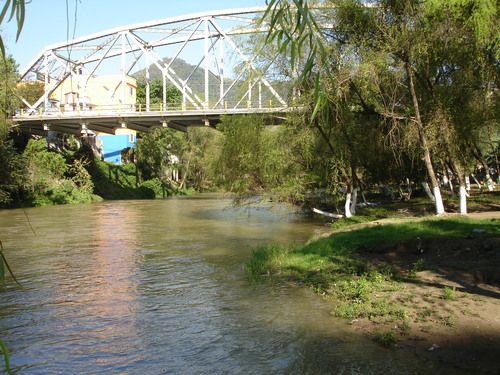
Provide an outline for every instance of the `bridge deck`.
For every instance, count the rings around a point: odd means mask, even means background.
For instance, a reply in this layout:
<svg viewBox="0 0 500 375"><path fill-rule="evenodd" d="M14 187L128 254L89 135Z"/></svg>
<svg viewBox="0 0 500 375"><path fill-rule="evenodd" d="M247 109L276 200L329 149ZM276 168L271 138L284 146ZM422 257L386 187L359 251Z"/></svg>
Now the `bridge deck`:
<svg viewBox="0 0 500 375"><path fill-rule="evenodd" d="M278 123L282 121L285 114L291 110L289 107L276 107L274 108L257 108L217 109L199 110L195 109L185 110L153 111L144 112L134 111L117 112L113 111L82 111L29 114L19 114L13 118L13 127L31 133L44 135L48 129L64 133L79 134L88 130L105 133L114 134L115 128L127 128L142 132L146 132L155 127L166 126L185 132L189 126L214 126L220 122L222 116L249 114L261 114L266 115L267 121L271 123Z"/></svg>

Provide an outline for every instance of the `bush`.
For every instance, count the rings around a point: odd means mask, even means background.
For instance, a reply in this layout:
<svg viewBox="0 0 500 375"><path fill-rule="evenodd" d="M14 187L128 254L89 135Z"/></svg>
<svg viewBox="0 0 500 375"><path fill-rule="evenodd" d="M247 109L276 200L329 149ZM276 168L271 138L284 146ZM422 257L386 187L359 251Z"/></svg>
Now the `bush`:
<svg viewBox="0 0 500 375"><path fill-rule="evenodd" d="M0 134L0 207L6 207L12 204L27 187L28 183L27 172L27 166L25 158L21 155L17 153L13 145L12 141L8 140L4 135Z"/></svg>
<svg viewBox="0 0 500 375"><path fill-rule="evenodd" d="M164 197L169 195L167 190L163 184L158 178L153 178L155 179L148 180L143 182L140 186L141 190L142 190L147 194L146 192L149 190L152 199L157 198L164 198Z"/></svg>

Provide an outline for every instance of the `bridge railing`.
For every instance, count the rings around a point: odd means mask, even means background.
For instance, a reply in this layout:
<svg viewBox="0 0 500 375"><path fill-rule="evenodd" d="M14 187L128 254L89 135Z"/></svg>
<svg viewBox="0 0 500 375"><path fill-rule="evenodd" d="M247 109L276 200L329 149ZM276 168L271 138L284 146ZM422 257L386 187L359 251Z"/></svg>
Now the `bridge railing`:
<svg viewBox="0 0 500 375"><path fill-rule="evenodd" d="M42 107L37 110L26 110L22 108L16 111L15 118L24 118L36 116L62 116L66 117L79 116L102 115L115 115L127 113L128 114L133 113L139 115L143 114L177 112L200 112L215 111L225 113L236 112L240 111L247 112L253 112L266 111L285 108L286 106L273 99L268 99L256 103L253 101L223 101L215 105L215 103L209 103L209 105L204 105L196 106L188 102L157 103L145 104L112 104L108 105L76 104L67 104L59 106L54 106L45 110Z"/></svg>

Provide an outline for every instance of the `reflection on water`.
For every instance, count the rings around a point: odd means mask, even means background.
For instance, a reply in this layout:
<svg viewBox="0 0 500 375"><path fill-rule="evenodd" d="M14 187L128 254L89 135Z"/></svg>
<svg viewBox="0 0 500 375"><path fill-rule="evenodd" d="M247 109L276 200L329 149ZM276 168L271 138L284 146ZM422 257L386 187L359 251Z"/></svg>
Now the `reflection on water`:
<svg viewBox="0 0 500 375"><path fill-rule="evenodd" d="M256 246L273 241L299 243L325 229L323 225L303 221L283 207L233 208L230 201L203 197L152 201L132 201L31 209L27 211L37 235L30 233L23 211L0 211L0 236L11 264L25 288L20 288L10 283L0 287L0 334L11 350L13 367L17 373L36 374L108 373L145 374L275 374L419 374L437 370L430 365L397 352L383 350L365 338L353 335L347 325L331 317L328 306L308 290L291 287L249 283L242 265Z"/></svg>

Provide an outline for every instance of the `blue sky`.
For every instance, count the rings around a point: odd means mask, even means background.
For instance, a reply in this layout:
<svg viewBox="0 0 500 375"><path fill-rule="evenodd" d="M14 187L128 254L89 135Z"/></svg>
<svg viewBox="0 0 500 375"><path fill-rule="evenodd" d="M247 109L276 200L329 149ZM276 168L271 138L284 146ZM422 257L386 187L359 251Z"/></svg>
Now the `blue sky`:
<svg viewBox="0 0 500 375"><path fill-rule="evenodd" d="M69 7L69 18L70 40L73 35L75 3L78 9L75 37L82 36L118 26L210 10L260 6L265 5L265 0L141 0L67 0ZM26 20L19 41L15 44L16 26L14 22L2 25L2 35L7 48L7 53L14 57L21 69L47 45L66 40L67 33L66 0L33 0L27 5L26 14ZM1 7L6 1L0 0Z"/></svg>

